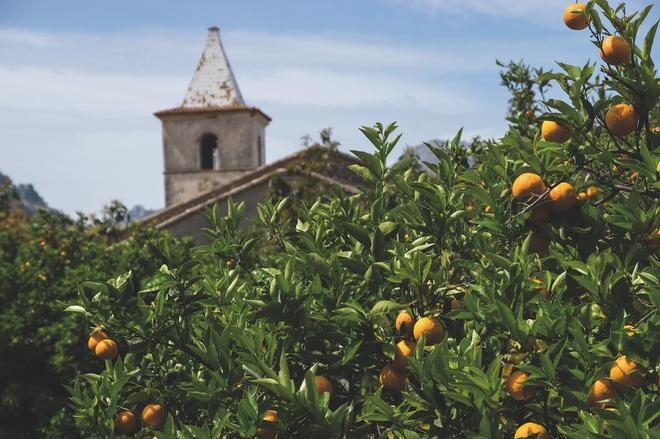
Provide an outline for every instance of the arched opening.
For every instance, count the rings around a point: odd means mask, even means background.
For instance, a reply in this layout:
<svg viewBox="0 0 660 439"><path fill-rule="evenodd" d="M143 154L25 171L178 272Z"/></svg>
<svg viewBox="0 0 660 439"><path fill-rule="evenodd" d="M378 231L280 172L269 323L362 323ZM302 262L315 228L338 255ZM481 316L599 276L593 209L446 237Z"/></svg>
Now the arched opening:
<svg viewBox="0 0 660 439"><path fill-rule="evenodd" d="M204 134L201 139L200 152L200 165L201 169L210 170L217 170L220 168L219 157L219 153L217 143L217 137L212 134Z"/></svg>

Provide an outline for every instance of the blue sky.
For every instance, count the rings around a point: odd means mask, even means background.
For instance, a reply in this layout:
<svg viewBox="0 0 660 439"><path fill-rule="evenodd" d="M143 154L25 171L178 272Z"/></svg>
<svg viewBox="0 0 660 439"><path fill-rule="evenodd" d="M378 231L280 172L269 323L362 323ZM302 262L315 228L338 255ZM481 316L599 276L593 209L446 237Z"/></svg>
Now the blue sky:
<svg viewBox="0 0 660 439"><path fill-rule="evenodd" d="M299 149L299 138L330 126L344 149L369 148L358 131L360 125L397 120L404 134L401 147L433 138L448 138L463 126L468 136L500 137L505 131L506 92L500 85L495 60L523 59L530 64L551 68L555 59L579 65L598 56L586 33L565 29L560 16L568 0L350 0L135 1L56 1L0 0L0 158L0 169L18 182L31 182L52 206L70 213L77 211L94 212L113 199L154 208L163 206L161 139L159 123L152 112L179 105L201 52L208 26L217 25L245 100L273 117L266 140L268 162ZM637 7L648 2L635 0L627 4Z"/></svg>

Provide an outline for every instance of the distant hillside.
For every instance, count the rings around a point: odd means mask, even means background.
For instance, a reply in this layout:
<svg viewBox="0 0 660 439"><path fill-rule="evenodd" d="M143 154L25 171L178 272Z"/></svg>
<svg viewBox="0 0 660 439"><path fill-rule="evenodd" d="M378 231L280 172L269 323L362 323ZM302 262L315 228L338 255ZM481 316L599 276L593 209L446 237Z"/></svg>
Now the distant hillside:
<svg viewBox="0 0 660 439"><path fill-rule="evenodd" d="M22 210L29 215L36 213L40 208L52 210L36 190L32 184L22 184L14 185L9 177L0 172L0 185L8 184L13 185L19 198L19 205Z"/></svg>
<svg viewBox="0 0 660 439"><path fill-rule="evenodd" d="M149 215L157 211L157 209L149 209L139 204L132 207L128 212L129 217L131 221L136 221Z"/></svg>
<svg viewBox="0 0 660 439"><path fill-rule="evenodd" d="M419 160L419 164L424 171L428 171L428 167L423 163L426 162L434 164L438 163L438 159L424 143L410 147L409 148L411 153L415 155ZM440 148L445 148L448 142L447 140L434 139L424 142ZM467 150L470 144L465 141L461 141L460 145ZM474 159L471 157L466 157L470 166L474 166Z"/></svg>
<svg viewBox="0 0 660 439"><path fill-rule="evenodd" d="M50 207L37 191L31 183L15 185L8 176L0 172L0 187L8 184L12 186L19 198L18 203L18 207L28 215L32 215L42 208L52 211L57 210ZM157 211L157 209L149 209L139 204L128 210L130 221L135 221L147 216Z"/></svg>

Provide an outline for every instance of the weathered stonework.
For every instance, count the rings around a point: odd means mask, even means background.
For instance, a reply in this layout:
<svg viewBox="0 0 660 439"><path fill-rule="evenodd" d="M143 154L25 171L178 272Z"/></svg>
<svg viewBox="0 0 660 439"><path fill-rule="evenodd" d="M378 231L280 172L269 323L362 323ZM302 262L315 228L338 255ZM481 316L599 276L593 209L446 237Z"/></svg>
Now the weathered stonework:
<svg viewBox="0 0 660 439"><path fill-rule="evenodd" d="M270 121L269 117L259 110L245 105L220 41L218 28L210 28L205 47L181 107L155 113L162 123L164 162L165 204L169 206L186 201L214 188L228 183L247 172L265 164L265 128ZM213 169L204 168L203 138L213 136L214 152Z"/></svg>

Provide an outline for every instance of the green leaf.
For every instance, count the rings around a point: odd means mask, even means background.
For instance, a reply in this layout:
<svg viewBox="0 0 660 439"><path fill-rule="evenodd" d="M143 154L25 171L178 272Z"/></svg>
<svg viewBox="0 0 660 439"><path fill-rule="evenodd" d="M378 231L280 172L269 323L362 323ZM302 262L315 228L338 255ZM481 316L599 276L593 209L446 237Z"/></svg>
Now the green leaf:
<svg viewBox="0 0 660 439"><path fill-rule="evenodd" d="M406 306L393 301L387 300L381 300L374 305L369 313L371 316L393 312L402 310L406 308Z"/></svg>
<svg viewBox="0 0 660 439"><path fill-rule="evenodd" d="M376 179L369 169L363 166L355 164L353 164L348 166L348 170L349 169L366 180L372 182L376 182Z"/></svg>
<svg viewBox="0 0 660 439"><path fill-rule="evenodd" d="M65 312L73 312L86 314L87 312L85 308L81 306L77 305L70 305L72 306L68 306L64 311Z"/></svg>

